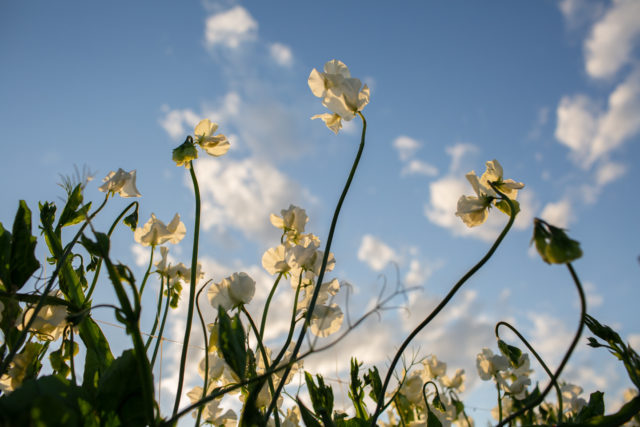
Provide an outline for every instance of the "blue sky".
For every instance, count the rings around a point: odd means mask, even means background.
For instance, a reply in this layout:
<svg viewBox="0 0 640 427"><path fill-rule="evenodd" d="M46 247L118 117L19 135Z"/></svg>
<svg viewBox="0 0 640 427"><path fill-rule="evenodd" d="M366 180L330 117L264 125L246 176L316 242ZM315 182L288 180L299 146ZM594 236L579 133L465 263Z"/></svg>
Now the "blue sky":
<svg viewBox="0 0 640 427"><path fill-rule="evenodd" d="M523 210L515 227L489 264L467 284L432 329L421 335L415 346L467 371L467 401L479 409L471 415L484 420L494 403L491 385L479 382L473 364L482 347L495 348L492 327L500 319L511 319L552 364L558 363L579 317L575 291L565 268L545 265L528 247L535 215L570 230L570 235L582 243L585 257L574 264L588 290L590 314L619 330L636 348L640 347L640 324L633 301L640 301L636 183L640 182L640 6L632 0L582 2L567 0L556 2L406 2L348 2L320 7L303 2L124 2L96 3L4 2L0 9L0 127L2 134L0 222L9 224L21 198L36 212L38 201L60 198L59 177L87 164L97 178L87 187L86 198L100 202L99 180L113 169L137 170L142 222L153 212L167 222L178 212L191 232L193 225L193 196L187 173L171 161L171 150L185 139L199 119L210 117L233 144L226 157L202 158L196 162L204 202L201 252L207 277L218 281L236 271L248 271L259 283L256 312L271 280L259 264L263 251L277 244L278 235L267 218L294 203L306 209L311 217L307 228L325 240L332 212L358 145L360 124L355 121L336 135L310 116L326 111L306 86L309 72L336 57L371 88L371 101L363 111L369 123L365 153L342 213L332 249L338 261L333 276L354 286L349 309L355 319L379 292L383 273L391 284L397 281L394 261L403 284L422 287L402 301L410 310L387 311L355 331L342 349L382 368L398 344L398 328L408 332L462 274L482 255L507 219L495 210L486 224L470 232L454 214L457 197L473 192L463 177L470 169L482 174L486 160L499 159L507 176L527 184L519 196ZM603 387L615 403L629 383L613 358L582 345L566 372L566 380L583 385L586 394ZM136 264L141 277L145 254L123 227L113 242L118 259ZM306 365L334 376L349 360L325 354ZM170 250L176 260L189 263L190 237ZM127 202L114 198L105 212L105 228ZM170 362L163 371L166 396L172 380ZM183 325L177 313L170 332L177 338ZM176 355L175 349L165 347L165 361ZM109 299L106 281L101 297Z"/></svg>

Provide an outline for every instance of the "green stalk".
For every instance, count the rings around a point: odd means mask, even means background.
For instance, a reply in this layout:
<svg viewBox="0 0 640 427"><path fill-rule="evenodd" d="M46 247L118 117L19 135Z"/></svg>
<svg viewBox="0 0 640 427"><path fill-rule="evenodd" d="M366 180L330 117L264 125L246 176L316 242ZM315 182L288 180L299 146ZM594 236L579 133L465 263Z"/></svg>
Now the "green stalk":
<svg viewBox="0 0 640 427"><path fill-rule="evenodd" d="M160 314L162 308L162 304L164 289L165 277L161 276L160 288L158 298L156 315L155 317L153 326L146 343L145 344L145 349L149 350L148 349L152 340L156 330L159 322Z"/></svg>
<svg viewBox="0 0 640 427"><path fill-rule="evenodd" d="M570 263L566 263L568 269L576 286L579 295L581 306L581 312L579 326L572 342L550 382L537 399L533 401L528 405L516 412L512 414L500 423L499 423L497 427L501 427L527 411L539 405L544 399L551 389L564 368L577 344L582 333L586 311L586 298L580 281L575 271Z"/></svg>
<svg viewBox="0 0 640 427"><path fill-rule="evenodd" d="M345 199L354 176L364 148L367 123L362 113L358 111L357 113L363 121L363 127L361 137L361 141L352 167L334 212L324 252L320 271L316 283L313 295L309 305L306 317L301 329L299 336L291 356L291 360L296 358L300 349L310 323L312 314L315 308L325 271L338 218L342 205ZM284 379L279 385L265 416L267 420L270 414L274 410L277 403L277 399L284 386ZM283 376L283 379L287 378L292 365L288 365Z"/></svg>
<svg viewBox="0 0 640 427"><path fill-rule="evenodd" d="M184 374L186 363L191 328L191 324L193 316L196 287L199 231L200 225L200 213L201 205L199 188L192 161L189 161L189 169L194 189L195 199L195 218L194 235L192 255L190 289L185 334L183 341L183 347L180 362L178 383L173 411L173 415L176 415L179 407L184 380Z"/></svg>
<svg viewBox="0 0 640 427"><path fill-rule="evenodd" d="M261 320L261 324L259 334L261 340L264 336L264 331L266 323L268 310L273 296L274 296L275 292L283 273L281 272L278 276L273 286L272 287L267 299L265 305Z"/></svg>
<svg viewBox="0 0 640 427"><path fill-rule="evenodd" d="M500 389L500 385L496 377L496 382L498 401L498 405L499 423L502 423L502 406Z"/></svg>
<svg viewBox="0 0 640 427"><path fill-rule="evenodd" d="M170 305L170 299L168 296L165 303L165 307L157 338L152 357L151 362L151 367L155 366L155 362L160 345L163 338L163 333L168 315L168 309ZM149 337L149 341L153 338Z"/></svg>
<svg viewBox="0 0 640 427"><path fill-rule="evenodd" d="M390 365L382 387L376 409L371 420L371 426L375 426L376 421L382 411L384 404L384 396L394 371L396 365L400 359L404 351L419 332L431 322L449 302L466 281L476 273L492 256L512 226L515 219L515 210L513 204L509 198L505 196L497 190L496 191L508 204L510 208L510 217L505 227L489 250L481 260L475 265L453 286L449 292L436 308L414 329L404 341L396 353L393 360Z"/></svg>
<svg viewBox="0 0 640 427"><path fill-rule="evenodd" d="M559 407L558 412L558 422L561 423L563 415L563 403L561 391L559 386L555 378L548 367L543 360L526 339L511 325L507 322L501 321L496 324L495 331L496 337L500 339L498 331L500 326L503 325L507 327L518 336L518 337L525 345L528 349L534 356L541 365L547 374L551 378L552 383L556 390Z"/></svg>
<svg viewBox="0 0 640 427"><path fill-rule="evenodd" d="M153 264L153 260L155 245L151 245L151 250L149 263L146 271L141 284L139 293L140 297L141 298L151 270Z"/></svg>
<svg viewBox="0 0 640 427"><path fill-rule="evenodd" d="M203 332L203 336L205 353L205 366L204 375L203 392L202 397L206 396L208 385L209 363L208 355L209 351L209 341L207 335L207 330L205 322L199 304L199 298L202 291L203 291L210 281L208 281L200 288L196 296L195 302L197 311L202 328ZM195 426L198 427L200 423L202 412L204 408L204 405L199 407L197 414Z"/></svg>

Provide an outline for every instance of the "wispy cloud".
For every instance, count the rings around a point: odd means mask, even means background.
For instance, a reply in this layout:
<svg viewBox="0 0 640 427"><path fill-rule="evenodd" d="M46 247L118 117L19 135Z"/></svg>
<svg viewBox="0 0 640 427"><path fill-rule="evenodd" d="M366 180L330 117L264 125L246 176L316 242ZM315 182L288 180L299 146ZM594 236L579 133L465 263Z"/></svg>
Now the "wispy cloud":
<svg viewBox="0 0 640 427"><path fill-rule="evenodd" d="M273 60L279 65L286 67L291 67L293 63L293 54L291 48L281 43L272 43L269 47L269 52Z"/></svg>
<svg viewBox="0 0 640 427"><path fill-rule="evenodd" d="M359 260L365 262L369 267L375 271L380 271L386 267L388 263L395 261L396 263L399 258L395 251L381 240L373 235L367 234L363 236L357 255Z"/></svg>
<svg viewBox="0 0 640 427"><path fill-rule="evenodd" d="M241 6L236 6L228 10L210 15L205 22L205 43L207 47L212 48L218 45L224 46L231 49L236 49L243 43L248 41L255 40L257 36L258 24L246 9Z"/></svg>

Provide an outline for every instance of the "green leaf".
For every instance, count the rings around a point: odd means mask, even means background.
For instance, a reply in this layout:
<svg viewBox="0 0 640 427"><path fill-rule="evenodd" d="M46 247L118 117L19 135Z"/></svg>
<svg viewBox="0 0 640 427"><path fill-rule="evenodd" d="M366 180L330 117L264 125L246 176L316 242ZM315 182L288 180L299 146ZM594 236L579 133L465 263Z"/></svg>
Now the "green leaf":
<svg viewBox="0 0 640 427"><path fill-rule="evenodd" d="M245 346L245 331L238 315L237 314L232 318L229 317L224 309L220 305L219 310L219 327L218 344L225 360L232 370L237 374L241 381L246 378L247 352Z"/></svg>
<svg viewBox="0 0 640 427"><path fill-rule="evenodd" d="M511 364L515 368L519 368L520 359L522 355L522 351L518 348L507 344L502 340L498 340L498 346L501 352L504 356L508 358Z"/></svg>
<svg viewBox="0 0 640 427"><path fill-rule="evenodd" d="M582 253L579 242L569 238L563 229L551 225L535 217L534 222L534 233L532 241L534 241L538 252L545 262L551 264L562 264L570 262L581 257Z"/></svg>
<svg viewBox="0 0 640 427"><path fill-rule="evenodd" d="M509 216L511 215L509 205L507 201L505 200L500 200L495 203L495 205L498 209L504 213ZM515 200L510 200L513 205L515 210L515 214L517 215L520 211L520 209L519 202Z"/></svg>
<svg viewBox="0 0 640 427"><path fill-rule="evenodd" d="M138 217L138 205L136 202L134 211L129 215L124 218L123 223L131 228L131 230L135 232L138 222L139 218Z"/></svg>
<svg viewBox="0 0 640 427"><path fill-rule="evenodd" d="M305 378L307 387L314 410L323 422L325 426L329 426L333 425L331 417L333 410L334 398L332 389L324 384L323 376L319 375L316 375L318 384L317 387L310 373L305 371Z"/></svg>
<svg viewBox="0 0 640 427"><path fill-rule="evenodd" d="M53 228L53 224L55 220L56 205L52 202L46 202L43 204L39 202L40 215L40 219L42 226L41 228L45 228L49 227Z"/></svg>
<svg viewBox="0 0 640 427"><path fill-rule="evenodd" d="M145 425L145 406L143 396L143 389L135 354L133 350L126 350L105 370L99 381L97 390L96 401L98 408L101 412L115 412L123 425Z"/></svg>
<svg viewBox="0 0 640 427"><path fill-rule="evenodd" d="M4 229L2 223L0 223L0 290L9 291L11 258L11 239L12 237L10 232Z"/></svg>
<svg viewBox="0 0 640 427"><path fill-rule="evenodd" d="M317 420L309 409L301 401L298 396L296 399L301 415L303 421L306 427L323 427Z"/></svg>
<svg viewBox="0 0 640 427"><path fill-rule="evenodd" d="M371 386L371 391L370 389L369 395L374 402L377 402L381 393L382 387L382 383L377 367L374 366L373 368L369 369L368 373L364 375L365 384Z"/></svg>
<svg viewBox="0 0 640 427"><path fill-rule="evenodd" d="M427 409L428 414L427 415L427 425L430 427L442 427L442 424L438 418L434 413L434 412L429 409Z"/></svg>
<svg viewBox="0 0 640 427"><path fill-rule="evenodd" d="M57 233L62 227L73 225L83 221L86 217L92 203L89 203L84 206L79 206L83 203L82 185L78 184L69 195L67 202L60 216L56 229Z"/></svg>
<svg viewBox="0 0 640 427"><path fill-rule="evenodd" d="M85 248L92 256L101 257L108 255L110 246L110 239L108 235L100 232L95 232L96 242L87 237L83 234L81 237L81 243Z"/></svg>
<svg viewBox="0 0 640 427"><path fill-rule="evenodd" d="M441 400L439 394L436 394L432 401L432 406L444 413L445 411L446 413L446 408L442 401Z"/></svg>
<svg viewBox="0 0 640 427"><path fill-rule="evenodd" d="M81 388L57 376L53 375L41 377L36 380L32 379L25 381L20 388L11 393L0 398L0 425L13 426L98 426L95 414L87 410L88 399Z"/></svg>
<svg viewBox="0 0 640 427"><path fill-rule="evenodd" d="M109 343L96 323L90 317L86 317L79 325L79 332L82 340L86 347L86 352L83 379L83 388L88 391L95 391L101 376L110 366L114 359L109 346Z"/></svg>
<svg viewBox="0 0 640 427"><path fill-rule="evenodd" d="M34 255L37 239L32 235L31 230L32 226L31 221L31 213L25 201L21 199L19 206L14 222L13 227L10 262L10 273L9 288L13 291L19 290L31 276L40 266L40 264Z"/></svg>
<svg viewBox="0 0 640 427"><path fill-rule="evenodd" d="M599 391L591 393L588 404L582 408L576 417L574 422L581 423L595 416L604 415L605 409L603 397L605 395Z"/></svg>

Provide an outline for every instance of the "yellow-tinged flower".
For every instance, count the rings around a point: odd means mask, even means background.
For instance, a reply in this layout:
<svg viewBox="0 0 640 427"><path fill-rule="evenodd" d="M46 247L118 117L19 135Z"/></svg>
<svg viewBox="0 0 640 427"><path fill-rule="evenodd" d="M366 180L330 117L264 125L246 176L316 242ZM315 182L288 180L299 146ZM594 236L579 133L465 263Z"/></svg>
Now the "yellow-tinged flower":
<svg viewBox="0 0 640 427"><path fill-rule="evenodd" d="M7 393L11 392L20 387L27 373L27 370L36 357L41 347L36 343L27 343L21 353L17 354L9 365L7 372L0 377L0 391Z"/></svg>
<svg viewBox="0 0 640 427"><path fill-rule="evenodd" d="M524 184L511 179L503 180L503 169L499 162L496 159L486 162L487 169L480 178L480 183L487 188L491 188L490 182L493 182L497 189L510 199L515 200L517 197L518 190L524 188Z"/></svg>
<svg viewBox="0 0 640 427"><path fill-rule="evenodd" d="M136 170L127 172L120 168L115 172L111 171L103 180L104 184L98 188L103 192L117 193L122 197L126 198L133 197L140 197L141 195L136 187Z"/></svg>
<svg viewBox="0 0 640 427"><path fill-rule="evenodd" d="M219 283L213 283L208 292L208 297L211 304L216 311L220 305L227 311L241 304L246 304L250 302L254 295L256 282L247 273L242 272L235 273L224 279Z"/></svg>
<svg viewBox="0 0 640 427"><path fill-rule="evenodd" d="M356 78L352 78L346 65L340 61L334 59L326 63L324 67L324 73L314 69L310 73L308 84L313 94L322 99L322 104L334 113L333 115L329 114L325 114L313 116L312 119L318 118L322 119L329 128L336 133L341 127L341 119L349 121L368 104L370 96L370 91L366 84L363 87L360 80Z"/></svg>
<svg viewBox="0 0 640 427"><path fill-rule="evenodd" d="M452 378L450 378L446 375L443 375L440 379L441 384L446 387L457 390L459 392L463 392L465 388L464 386L465 374L464 369L458 369Z"/></svg>
<svg viewBox="0 0 640 427"><path fill-rule="evenodd" d="M264 253L262 259L262 265L269 273L273 275L277 273L284 273L290 270L290 266L286 263L285 252L285 246L283 245L276 246L278 247L271 248Z"/></svg>
<svg viewBox="0 0 640 427"><path fill-rule="evenodd" d="M501 355L494 355L492 351L487 348L483 348L481 353L477 355L476 362L478 373L481 379L485 381L490 380L500 371L505 371L510 367L508 359Z"/></svg>
<svg viewBox="0 0 640 427"><path fill-rule="evenodd" d="M421 362L424 367L424 371L423 378L425 381L435 379L444 375L445 375L447 366L446 362L439 361L435 355L431 355Z"/></svg>
<svg viewBox="0 0 640 427"><path fill-rule="evenodd" d="M344 316L343 312L337 304L333 304L329 306L325 305L316 305L311 317L310 329L313 334L320 337L326 337L338 331L342 324Z"/></svg>
<svg viewBox="0 0 640 427"><path fill-rule="evenodd" d="M143 227L137 227L134 233L134 238L136 241L144 246L153 246L160 245L168 241L175 244L181 241L186 234L186 228L183 222L181 222L179 214L176 214L170 223L166 226L161 220L160 222L152 212L151 217Z"/></svg>
<svg viewBox="0 0 640 427"><path fill-rule="evenodd" d="M218 127L218 124L212 122L208 119L204 119L197 124L194 130L195 142L198 144L209 154L217 157L226 154L230 147L230 144L226 136L222 134L214 135L214 134Z"/></svg>
<svg viewBox="0 0 640 427"><path fill-rule="evenodd" d="M50 341L56 341L63 333L67 323L66 319L68 314L65 305L44 305L38 312L31 326L30 331L34 332L41 340ZM18 330L22 330L31 319L35 311L35 307L30 307L25 310L21 319L18 319L16 326ZM62 297L62 293L59 291L50 293L51 296Z"/></svg>

